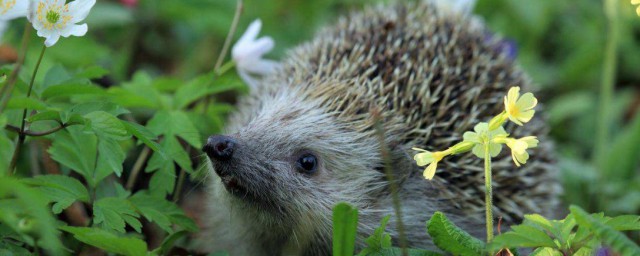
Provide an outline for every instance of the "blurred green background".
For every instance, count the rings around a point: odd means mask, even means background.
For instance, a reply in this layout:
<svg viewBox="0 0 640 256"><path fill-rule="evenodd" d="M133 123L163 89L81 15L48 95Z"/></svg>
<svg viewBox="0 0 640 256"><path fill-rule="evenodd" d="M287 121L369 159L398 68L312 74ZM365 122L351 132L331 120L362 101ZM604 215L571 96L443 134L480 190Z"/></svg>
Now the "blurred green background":
<svg viewBox="0 0 640 256"><path fill-rule="evenodd" d="M597 154L593 154L598 121L598 104L608 29L602 0L539 0L533 1L511 0L479 0L474 10L494 31L516 42L518 46L518 61L535 81L539 97L544 106L541 110L548 117L552 136L556 143L561 176L565 185L565 202L580 205L591 211L604 211L609 215L624 213L640 213L640 120L637 113L640 106L640 20L629 0L618 0L619 39L616 45L617 51L613 100L606 113L611 121L606 124L610 129L605 150ZM72 70L97 64L111 71L111 75L100 82L108 86L128 81L136 71L143 70L155 76L168 76L185 81L212 69L229 30L236 6L236 0L99 0L87 20L89 31L87 37L63 39L48 51L40 70L47 70L59 63ZM266 57L274 59L282 58L288 49L311 38L320 26L329 24L339 16L372 3L391 1L339 0L246 0L235 40L252 20L259 18L263 21L262 35L272 36L277 48ZM16 20L4 36L0 62L12 62L25 20ZM36 60L42 39L33 36L22 76L27 81ZM221 127L211 127L212 134ZM42 79L46 72L41 72L38 79ZM228 79L237 79L233 73Z"/></svg>

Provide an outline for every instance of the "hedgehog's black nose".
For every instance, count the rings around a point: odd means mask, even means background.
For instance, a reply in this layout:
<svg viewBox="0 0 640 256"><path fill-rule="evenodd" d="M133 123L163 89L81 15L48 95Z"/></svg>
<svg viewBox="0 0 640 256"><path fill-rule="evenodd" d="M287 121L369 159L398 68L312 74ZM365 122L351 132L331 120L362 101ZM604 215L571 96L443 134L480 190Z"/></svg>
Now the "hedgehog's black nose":
<svg viewBox="0 0 640 256"><path fill-rule="evenodd" d="M235 145L235 141L230 137L222 135L215 135L208 138L207 142L202 149L211 159L216 160L223 161L228 160L232 157L234 150Z"/></svg>

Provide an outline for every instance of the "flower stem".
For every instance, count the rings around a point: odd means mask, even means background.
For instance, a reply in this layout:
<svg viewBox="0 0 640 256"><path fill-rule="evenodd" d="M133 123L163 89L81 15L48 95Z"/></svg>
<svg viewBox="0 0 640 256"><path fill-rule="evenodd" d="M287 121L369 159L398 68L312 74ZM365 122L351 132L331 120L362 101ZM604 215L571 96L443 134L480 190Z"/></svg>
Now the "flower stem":
<svg viewBox="0 0 640 256"><path fill-rule="evenodd" d="M600 158L602 153L606 152L607 142L609 139L609 130L611 123L610 108L612 100L615 80L616 66L617 49L619 34L618 1L614 0L604 0L603 5L606 17L608 21L608 34L605 47L602 78L600 88L600 98L597 123L597 137L592 158L596 161Z"/></svg>
<svg viewBox="0 0 640 256"><path fill-rule="evenodd" d="M235 62L233 61L229 61L223 65L218 69L217 69L215 74L219 76L225 73L229 70L235 66Z"/></svg>
<svg viewBox="0 0 640 256"><path fill-rule="evenodd" d="M216 74L220 74L219 70L231 44L231 42L237 28L238 22L239 24L239 19L243 9L243 2L242 0L238 0L237 3L236 9L232 23L229 31L226 38L222 49L214 67L214 71Z"/></svg>
<svg viewBox="0 0 640 256"><path fill-rule="evenodd" d="M491 181L492 183L491 161L490 150L488 141L485 145L485 152L484 156L485 162L484 161L485 177L485 196L486 218L487 242L488 244L493 238L493 226L492 203L492 188Z"/></svg>
<svg viewBox="0 0 640 256"><path fill-rule="evenodd" d="M25 108L23 111L21 122L20 131L18 136L18 140L15 146L15 148L10 164L8 172L10 176L15 170L20 149L26 137L25 131L27 112L28 110ZM34 82L40 65L47 47L44 44L33 73L29 86L27 94L27 98L30 97L33 87Z"/></svg>
<svg viewBox="0 0 640 256"><path fill-rule="evenodd" d="M135 184L137 177L142 169L143 166L151 152L151 150L149 147L145 146L142 150L139 156L135 162L126 184L125 188L128 190L132 191L133 188Z"/></svg>

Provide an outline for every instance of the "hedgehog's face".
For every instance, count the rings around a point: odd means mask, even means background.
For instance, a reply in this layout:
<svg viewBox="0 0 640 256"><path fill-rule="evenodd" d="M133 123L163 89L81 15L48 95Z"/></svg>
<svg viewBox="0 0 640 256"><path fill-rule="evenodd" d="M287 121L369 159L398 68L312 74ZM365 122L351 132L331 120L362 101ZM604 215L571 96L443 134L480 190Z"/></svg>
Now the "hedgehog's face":
<svg viewBox="0 0 640 256"><path fill-rule="evenodd" d="M370 179L380 179L380 174L376 169L379 162L376 144L368 142L354 132L350 132L334 119L334 115L324 113L321 107L291 96L292 92L288 92L286 97L275 96L254 106L250 111L251 115L243 117L243 121L234 124L238 127L231 127L229 136L217 135L210 137L203 149L209 157L215 172L232 200L241 201L240 205L259 208L259 212L291 221L302 218L306 214L319 214L330 220L330 210L337 201L349 201L360 200L368 195L349 194L356 191L361 194L365 188L376 184Z"/></svg>

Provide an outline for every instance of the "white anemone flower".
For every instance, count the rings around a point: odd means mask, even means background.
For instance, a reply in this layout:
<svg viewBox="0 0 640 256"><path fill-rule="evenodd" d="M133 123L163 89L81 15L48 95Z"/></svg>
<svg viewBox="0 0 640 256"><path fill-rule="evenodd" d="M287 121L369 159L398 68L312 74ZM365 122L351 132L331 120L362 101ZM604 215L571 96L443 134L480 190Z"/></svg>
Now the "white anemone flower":
<svg viewBox="0 0 640 256"><path fill-rule="evenodd" d="M29 4L29 0L0 0L0 21L6 21L17 18L26 16L28 11Z"/></svg>
<svg viewBox="0 0 640 256"><path fill-rule="evenodd" d="M6 30L8 26L8 21L13 19L22 17L26 16L28 11L29 1L23 0L0 0L0 42L2 39L3 35Z"/></svg>
<svg viewBox="0 0 640 256"><path fill-rule="evenodd" d="M28 16L29 20L37 31L38 36L46 38L45 43L47 47L53 46L57 42L60 37L79 36L84 36L89 28L86 23L79 25L75 24L85 19L96 2L96 0L78 0L65 4L65 0L31 0L30 10Z"/></svg>
<svg viewBox="0 0 640 256"><path fill-rule="evenodd" d="M232 57L235 63L238 74L251 88L256 88L258 83L250 74L264 76L273 72L278 68L279 64L278 62L271 60L263 59L262 56L272 50L274 46L274 42L272 38L267 36L259 38L257 38L261 28L261 21L258 19L251 23L246 31L235 44L232 49Z"/></svg>

